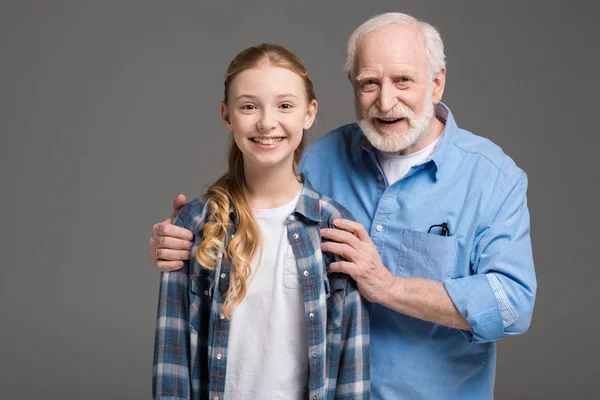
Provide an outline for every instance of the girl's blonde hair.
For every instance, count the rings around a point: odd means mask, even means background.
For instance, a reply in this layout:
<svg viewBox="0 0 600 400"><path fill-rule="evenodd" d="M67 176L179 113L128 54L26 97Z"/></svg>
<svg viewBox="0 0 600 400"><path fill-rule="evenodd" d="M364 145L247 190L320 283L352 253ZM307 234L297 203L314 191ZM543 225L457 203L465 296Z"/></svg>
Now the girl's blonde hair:
<svg viewBox="0 0 600 400"><path fill-rule="evenodd" d="M245 186L243 154L232 139L228 161L228 172L208 188L207 219L202 227L203 239L195 254L195 258L206 270L214 270L221 256L230 260L232 268L230 275L230 285L225 297L223 313L229 320L234 309L246 295L248 279L251 273L251 262L259 246L260 240L260 231L245 194ZM316 99L311 81L308 76L307 69L294 53L282 46L276 44L264 43L244 49L229 64L225 78L224 102L227 106L229 88L233 80L242 72L264 63L271 66L285 68L297 74L303 79L305 92L309 103ZM299 177L298 168L305 146L305 135L303 135L301 142L294 154L294 173ZM231 238L227 238L227 229L230 224L230 209L232 205L237 216L237 230Z"/></svg>

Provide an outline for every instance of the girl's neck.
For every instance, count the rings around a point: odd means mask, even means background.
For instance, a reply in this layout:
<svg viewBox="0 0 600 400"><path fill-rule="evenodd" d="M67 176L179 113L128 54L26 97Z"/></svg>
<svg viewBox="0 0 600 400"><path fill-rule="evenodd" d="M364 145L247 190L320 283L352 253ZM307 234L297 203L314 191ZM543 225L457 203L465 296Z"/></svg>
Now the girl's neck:
<svg viewBox="0 0 600 400"><path fill-rule="evenodd" d="M275 166L271 168L252 168L244 166L245 172L246 194L250 207L256 209L269 209L282 206L290 202L298 193L301 189L302 185L297 179L291 167L286 168L279 166Z"/></svg>

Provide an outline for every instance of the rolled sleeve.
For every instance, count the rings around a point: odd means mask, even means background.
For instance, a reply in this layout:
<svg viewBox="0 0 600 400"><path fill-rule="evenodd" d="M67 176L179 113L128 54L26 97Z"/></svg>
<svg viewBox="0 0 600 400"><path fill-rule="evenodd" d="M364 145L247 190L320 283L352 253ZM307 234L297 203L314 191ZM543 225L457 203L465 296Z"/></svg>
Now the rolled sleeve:
<svg viewBox="0 0 600 400"><path fill-rule="evenodd" d="M496 340L505 335L514 335L524 333L530 325L537 285L534 268L530 236L530 221L526 198L527 180L526 175L521 171L507 181L485 223L477 236L471 257L471 264L475 275L454 279L449 279L444 282L445 288L460 313L470 324L472 329L471 334L472 342L487 342Z"/></svg>
<svg viewBox="0 0 600 400"><path fill-rule="evenodd" d="M190 365L189 319L189 312L188 308L189 302L188 292L189 270L189 261L185 261L182 270L161 273L154 352L153 373L153 399L172 400L189 399L191 395ZM185 213L183 209L173 224L189 229L188 225L183 222Z"/></svg>
<svg viewBox="0 0 600 400"><path fill-rule="evenodd" d="M366 300L361 296L356 283L352 278L346 277L343 303L340 310L342 314L341 332L339 336L339 346L334 345L331 353L328 357L330 382L335 380L335 393L332 399L369 399L371 391L370 370L370 323L369 306ZM336 229L333 220L339 218L356 221L354 217L349 211L339 204L334 202L325 202L321 205L329 212L325 227ZM343 257L332 253L323 253L324 263L328 265L333 262L345 261ZM331 343L336 343L337 339L333 339ZM329 274L330 279L333 274Z"/></svg>
<svg viewBox="0 0 600 400"><path fill-rule="evenodd" d="M486 276L482 274L480 275L474 275L458 279L449 279L444 282L445 288L454 304L460 313L469 323L472 329L469 337L475 342L489 342L499 339L503 334L503 320L492 288L490 285Z"/></svg>
<svg viewBox="0 0 600 400"><path fill-rule="evenodd" d="M365 299L360 294L353 279L348 279L346 294L344 300L342 335L340 347L340 357L339 374L337 379L335 399L368 399L370 395L370 327L368 306Z"/></svg>

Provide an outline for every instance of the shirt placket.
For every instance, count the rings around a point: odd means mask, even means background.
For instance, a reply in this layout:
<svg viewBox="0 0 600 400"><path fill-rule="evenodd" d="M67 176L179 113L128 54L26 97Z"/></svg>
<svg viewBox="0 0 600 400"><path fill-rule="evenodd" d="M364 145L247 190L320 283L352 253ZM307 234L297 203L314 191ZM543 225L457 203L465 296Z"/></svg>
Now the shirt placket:
<svg viewBox="0 0 600 400"><path fill-rule="evenodd" d="M291 214L287 222L288 238L295 256L302 284L305 308L305 319L307 327L309 370L309 400L325 399L324 381L325 365L325 334L324 330L326 314L325 307L325 296L321 291L322 277L321 265L315 258L316 250L321 243L314 243L311 237L316 238L320 237L319 233L314 232L319 226L308 226L300 222L297 215Z"/></svg>
<svg viewBox="0 0 600 400"><path fill-rule="evenodd" d="M384 173L379 164L374 153L371 151L366 156L375 167L377 183L377 188L380 195L377 201L377 205L372 220L369 232L369 236L377 248L380 255L383 255L385 251L385 241L387 237L387 228L391 221L398 212L398 206L396 201L401 183L401 181L395 183L394 185L388 186L384 176Z"/></svg>
<svg viewBox="0 0 600 400"><path fill-rule="evenodd" d="M226 378L227 362L227 356L230 322L223 313L224 299L230 284L230 273L231 269L229 260L223 257L219 269L215 271L215 278L217 281L216 289L214 292L215 300L211 309L210 325L212 330L212 337L210 341L211 347L209 353L210 363L209 400L222 400L224 397ZM233 238L235 229L231 227L228 231L229 238ZM226 246L229 240L224 241Z"/></svg>

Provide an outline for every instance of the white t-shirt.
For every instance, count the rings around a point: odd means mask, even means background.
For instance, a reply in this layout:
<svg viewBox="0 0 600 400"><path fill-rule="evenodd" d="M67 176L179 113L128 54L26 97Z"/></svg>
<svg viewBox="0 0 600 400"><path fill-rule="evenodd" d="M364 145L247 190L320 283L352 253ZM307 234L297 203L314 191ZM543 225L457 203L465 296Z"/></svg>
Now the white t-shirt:
<svg viewBox="0 0 600 400"><path fill-rule="evenodd" d="M302 288L297 282L286 275L293 274L298 277L297 265L287 235L286 220L294 210L299 198L299 193L294 199L284 206L272 209L257 209L253 210L261 231L262 244L251 263L252 275L245 298L234 310L230 323L227 368L225 388L225 399L275 399L298 400L306 398L308 377L307 336L304 316L305 312Z"/></svg>
<svg viewBox="0 0 600 400"><path fill-rule="evenodd" d="M437 148L437 146L441 138L441 136L425 148L415 153L407 155L392 155L376 150L376 156L383 171L389 185L393 184L404 177L413 166L419 165L431 159Z"/></svg>

